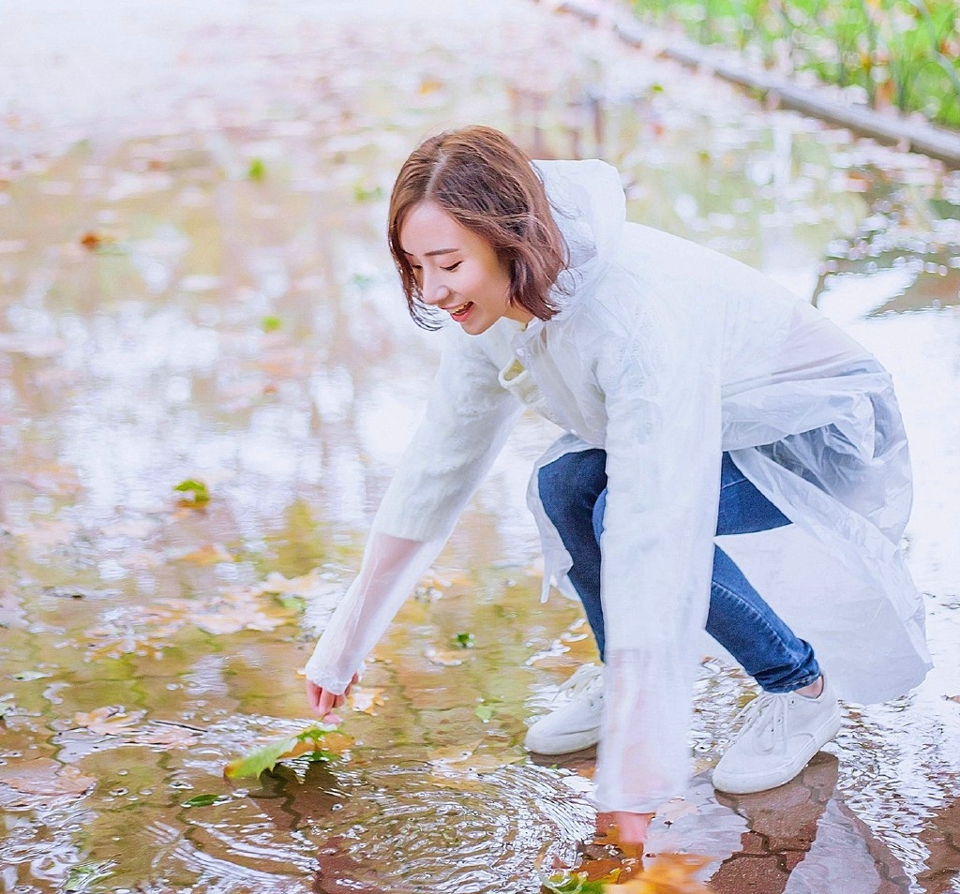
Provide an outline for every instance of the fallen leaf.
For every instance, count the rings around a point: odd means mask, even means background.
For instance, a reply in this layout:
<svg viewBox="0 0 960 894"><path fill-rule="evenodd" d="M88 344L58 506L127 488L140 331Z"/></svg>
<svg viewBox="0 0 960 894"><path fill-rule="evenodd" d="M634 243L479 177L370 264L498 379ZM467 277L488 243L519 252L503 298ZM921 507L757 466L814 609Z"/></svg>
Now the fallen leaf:
<svg viewBox="0 0 960 894"><path fill-rule="evenodd" d="M210 494L206 483L198 479L187 479L174 486L173 490L188 495L178 501L178 505L185 506L192 506L196 507L205 505L210 499Z"/></svg>
<svg viewBox="0 0 960 894"><path fill-rule="evenodd" d="M0 782L24 794L55 796L81 796L95 786L96 780L83 774L75 767L61 764L49 758L40 758L21 763L10 763L0 766Z"/></svg>
<svg viewBox="0 0 960 894"><path fill-rule="evenodd" d="M262 592L270 594L313 595L317 592L329 586L329 582L319 577L319 573L316 569L298 578L289 579L278 572L271 572L260 586Z"/></svg>
<svg viewBox="0 0 960 894"><path fill-rule="evenodd" d="M663 854L656 857L636 875L623 883L607 884L604 890L609 894L710 894L710 889L698 878L698 874L704 867L713 862L712 858L687 854Z"/></svg>
<svg viewBox="0 0 960 894"><path fill-rule="evenodd" d="M181 806L185 808L190 808L210 806L223 801L228 800L225 796L212 794L201 794L182 802Z"/></svg>
<svg viewBox="0 0 960 894"><path fill-rule="evenodd" d="M348 699L348 703L352 710L365 713L372 715L376 713L374 708L385 704L382 694L386 689L382 687L372 687L368 688L354 687Z"/></svg>
<svg viewBox="0 0 960 894"><path fill-rule="evenodd" d="M254 749L242 757L228 763L223 772L227 779L250 778L258 778L265 771L272 770L280 760L301 757L308 757L315 760L327 760L340 755L350 747L352 740L343 734L336 733L332 727L320 724L313 724L297 734L273 740Z"/></svg>
<svg viewBox="0 0 960 894"><path fill-rule="evenodd" d="M492 705L484 704L480 704L475 709L474 713L482 722L487 723L492 718L495 709Z"/></svg>
<svg viewBox="0 0 960 894"><path fill-rule="evenodd" d="M192 551L180 556L180 560L203 566L236 561L235 557L221 544L217 543L207 543Z"/></svg>
<svg viewBox="0 0 960 894"><path fill-rule="evenodd" d="M105 706L88 713L80 712L75 714L74 721L78 726L89 729L93 732L103 735L126 735L131 733L131 728L135 726L144 715L145 711L138 711L132 716L125 714L123 706Z"/></svg>
<svg viewBox="0 0 960 894"><path fill-rule="evenodd" d="M463 664L464 660L462 656L462 652L458 653L450 651L441 651L430 647L424 654L428 661L437 666L448 667L458 666Z"/></svg>
<svg viewBox="0 0 960 894"><path fill-rule="evenodd" d="M82 863L72 867L69 872L61 889L68 894L79 894L93 890L95 884L109 877L118 864L113 860L96 862Z"/></svg>

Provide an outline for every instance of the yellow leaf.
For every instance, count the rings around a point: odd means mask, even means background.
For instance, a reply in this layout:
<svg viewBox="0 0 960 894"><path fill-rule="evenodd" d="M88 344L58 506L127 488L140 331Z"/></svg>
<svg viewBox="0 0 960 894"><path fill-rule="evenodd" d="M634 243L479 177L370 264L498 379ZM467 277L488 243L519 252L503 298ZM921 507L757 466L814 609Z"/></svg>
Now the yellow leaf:
<svg viewBox="0 0 960 894"><path fill-rule="evenodd" d="M349 698L349 703L352 710L365 713L372 715L376 714L374 707L383 706L385 702L381 694L386 690L382 687L374 687L366 688L354 687Z"/></svg>
<svg viewBox="0 0 960 894"><path fill-rule="evenodd" d="M658 856L644 869L637 875L621 884L606 885L606 891L610 894L710 894L710 889L696 876L713 859L697 855L679 854L664 854Z"/></svg>
<svg viewBox="0 0 960 894"><path fill-rule="evenodd" d="M199 565L208 565L226 562L234 562L235 558L229 553L223 545L215 543L208 543L191 552L180 557L183 561L187 561Z"/></svg>

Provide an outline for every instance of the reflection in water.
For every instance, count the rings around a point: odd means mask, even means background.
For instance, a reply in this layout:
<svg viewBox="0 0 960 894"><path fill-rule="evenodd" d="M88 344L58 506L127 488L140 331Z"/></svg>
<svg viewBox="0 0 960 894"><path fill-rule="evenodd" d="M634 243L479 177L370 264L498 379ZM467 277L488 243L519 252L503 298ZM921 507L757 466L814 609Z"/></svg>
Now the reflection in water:
<svg viewBox="0 0 960 894"><path fill-rule="evenodd" d="M712 854L717 890L834 891L823 879L848 870L846 891L951 890L957 870L960 717L956 665L958 551L950 548L960 478L956 308L960 180L927 161L876 148L791 113L764 111L722 84L627 50L604 35L523 4L494 2L470 9L399 0L389 21L377 5L294 1L266 16L248 4L131 6L96 0L106 19L96 61L77 55L77 9L58 1L45 15L17 12L21 42L0 54L1 84L21 86L0 136L0 729L1 884L4 891L303 892L537 891L537 860L574 865L595 822L587 795L592 755L538 767L520 749L527 718L579 663L596 658L576 606L559 599L540 607L535 534L522 502L530 462L555 433L548 422L525 418L435 569L376 652L345 725L357 743L342 763L284 766L247 789L223 781L222 765L261 739L299 730L304 709L299 677L319 618L356 569L366 527L419 411L436 355L433 341L409 323L383 241L384 198L401 159L426 130L476 120L507 128L537 156L603 155L623 170L632 217L699 240L751 262L817 302L893 368L914 438L918 506L909 532L911 567L931 601L931 638L940 663L928 686L901 703L855 712L837 743L792 786L738 801L715 798L707 776L745 692L742 675L711 662L699 690L694 746L699 774L685 802L664 807L650 846ZM200 477L212 495L205 506L178 506L174 484ZM111 96L111 113L96 118L100 86ZM96 91L82 88L90 72L102 73ZM143 40L137 67L125 64Z"/></svg>

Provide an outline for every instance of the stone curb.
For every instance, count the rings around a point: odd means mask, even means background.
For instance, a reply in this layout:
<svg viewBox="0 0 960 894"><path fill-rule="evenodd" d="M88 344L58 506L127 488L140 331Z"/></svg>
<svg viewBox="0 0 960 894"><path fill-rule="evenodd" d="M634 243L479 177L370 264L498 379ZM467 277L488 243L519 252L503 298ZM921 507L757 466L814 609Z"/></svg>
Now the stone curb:
<svg viewBox="0 0 960 894"><path fill-rule="evenodd" d="M737 54L716 50L679 37L645 27L628 14L624 14L607 3L587 3L582 0L563 0L551 3L547 0L538 0L552 6L555 11L571 14L588 23L607 26L624 42L635 47L648 47L659 54L688 66L708 70L718 77L738 85L762 91L779 105L848 128L857 133L941 160L953 168L960 168L960 134L898 113L879 112L862 105L847 104L834 100L827 92L827 88L805 87L785 78L746 66Z"/></svg>

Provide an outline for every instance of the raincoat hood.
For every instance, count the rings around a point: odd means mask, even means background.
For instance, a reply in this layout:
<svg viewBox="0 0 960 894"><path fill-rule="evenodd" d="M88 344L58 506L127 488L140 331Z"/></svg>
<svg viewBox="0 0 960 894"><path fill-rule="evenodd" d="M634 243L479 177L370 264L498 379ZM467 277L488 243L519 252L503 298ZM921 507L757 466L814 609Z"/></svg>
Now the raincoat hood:
<svg viewBox="0 0 960 894"><path fill-rule="evenodd" d="M554 219L561 231L569 250L569 267L561 273L551 292L551 297L560 310L561 317L591 293L620 252L626 213L625 197L617 168L598 160L579 160L575 161L538 161L533 163L543 182L554 212Z"/></svg>

